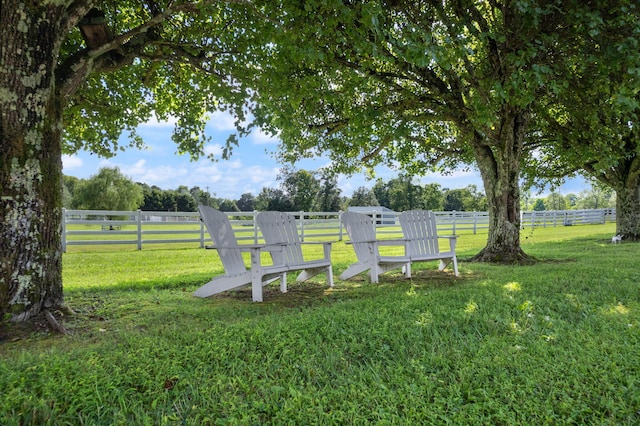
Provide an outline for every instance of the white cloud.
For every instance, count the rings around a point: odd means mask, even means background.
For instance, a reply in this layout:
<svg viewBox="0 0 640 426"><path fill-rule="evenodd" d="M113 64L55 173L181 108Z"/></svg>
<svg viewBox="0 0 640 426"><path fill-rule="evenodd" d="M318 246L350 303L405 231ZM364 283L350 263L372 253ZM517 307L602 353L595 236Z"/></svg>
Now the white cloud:
<svg viewBox="0 0 640 426"><path fill-rule="evenodd" d="M204 146L204 153L207 155L214 155L214 156L219 158L222 154L223 149L221 145L219 144L209 144Z"/></svg>
<svg viewBox="0 0 640 426"><path fill-rule="evenodd" d="M280 171L280 167L274 167L270 168L259 166L252 166L247 169L250 181L255 184L258 183L265 183L258 189L262 189L262 186L273 186Z"/></svg>
<svg viewBox="0 0 640 426"><path fill-rule="evenodd" d="M272 135L265 133L263 130L259 129L252 132L249 137L252 142L256 144L277 144L279 141L278 137L270 136Z"/></svg>
<svg viewBox="0 0 640 426"><path fill-rule="evenodd" d="M161 128L165 127L169 127L173 128L177 122L177 118L175 117L171 117L166 121L159 121L158 122L157 117L153 116L149 121L140 124L140 127L155 128L159 127Z"/></svg>
<svg viewBox="0 0 640 426"><path fill-rule="evenodd" d="M238 170L245 169L245 165L239 160L228 160L223 163L220 163L225 165L224 169L229 169L233 170L234 173L238 173ZM246 174L242 173L242 178L246 178Z"/></svg>
<svg viewBox="0 0 640 426"><path fill-rule="evenodd" d="M208 123L212 126L214 130L219 131L235 131L235 120L234 116L227 112L221 111L214 111L210 116Z"/></svg>
<svg viewBox="0 0 640 426"><path fill-rule="evenodd" d="M257 165L247 166L242 162L238 160L213 163L204 160L197 163L197 165L185 180L193 181L187 185L192 186L196 185L204 189L208 187L209 191L217 197L224 198L236 199L243 193L249 192L256 196L264 186L276 186L276 178L279 172L279 168L274 168L264 167ZM181 179L184 185L185 179Z"/></svg>
<svg viewBox="0 0 640 426"><path fill-rule="evenodd" d="M144 166L147 164L147 160L137 160L134 165L130 166L125 166L120 168L124 174L129 175L141 175L146 173L148 169Z"/></svg>
<svg viewBox="0 0 640 426"><path fill-rule="evenodd" d="M461 169L457 169L449 173L430 173L424 176L426 178L434 178L441 179L445 180L454 179L469 177L474 177L478 176L479 172L473 169L466 169L468 170Z"/></svg>
<svg viewBox="0 0 640 426"><path fill-rule="evenodd" d="M75 155L62 155L62 157L63 169L67 170L72 169L76 169L80 168L84 165L84 161L82 159Z"/></svg>
<svg viewBox="0 0 640 426"><path fill-rule="evenodd" d="M178 182L182 181L185 176L187 176L189 171L185 168L177 168L169 166L161 166L159 167L150 168L134 176L137 176L136 181L145 182L150 184L154 184L160 187L166 186L166 184L170 184L170 188L176 188L181 185Z"/></svg>
<svg viewBox="0 0 640 426"><path fill-rule="evenodd" d="M188 174L188 170L184 167L177 167L165 165L157 166L148 166L146 160L142 159L130 165L118 165L122 173L126 176L137 182L142 182L152 186L155 185L165 189L173 189L178 187L184 179ZM115 164L110 163L108 167L114 167ZM168 183L170 186L166 187Z"/></svg>
<svg viewBox="0 0 640 426"><path fill-rule="evenodd" d="M111 168L116 167L121 167L112 161L108 159L101 159L98 165L98 168L102 168L107 167Z"/></svg>

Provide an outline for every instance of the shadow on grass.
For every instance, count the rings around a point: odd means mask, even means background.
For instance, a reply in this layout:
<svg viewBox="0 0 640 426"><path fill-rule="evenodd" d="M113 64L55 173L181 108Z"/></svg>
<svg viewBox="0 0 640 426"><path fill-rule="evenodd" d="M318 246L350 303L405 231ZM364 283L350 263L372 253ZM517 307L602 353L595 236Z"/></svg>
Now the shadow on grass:
<svg viewBox="0 0 640 426"><path fill-rule="evenodd" d="M335 286L331 288L324 282L311 281L289 284L287 293L280 292L278 283L273 284L263 287L263 304L288 308L298 308L329 304L339 301L372 297L385 291L399 289L406 290L411 286L423 289L438 289L449 288L466 281L467 276L456 277L452 273L433 270L419 270L414 272L412 278L408 279L401 273L387 273L381 276L378 284L371 283L368 276L364 275L357 276L347 281L336 280ZM221 293L213 296L208 299L222 302L227 301L234 301L251 303L251 288L249 286L240 289Z"/></svg>
<svg viewBox="0 0 640 426"><path fill-rule="evenodd" d="M193 292L198 287L210 280L212 274L206 273L194 273L192 274L184 274L161 277L157 277L150 279L141 279L126 281L111 282L107 284L103 283L94 286L88 285L72 288L64 288L65 295L88 292L101 293L107 293L131 291L140 292L162 290L177 290Z"/></svg>
<svg viewBox="0 0 640 426"><path fill-rule="evenodd" d="M311 281L306 281L308 282L288 284L287 293L281 293L279 289L279 284L274 284L263 287L263 303L271 305L279 305L283 307L291 308L309 306L320 303L324 299L329 298L333 292L345 290L328 287L326 283ZM230 300L242 302L252 303L252 293L250 285L239 289L225 292L213 296L209 299L220 301Z"/></svg>

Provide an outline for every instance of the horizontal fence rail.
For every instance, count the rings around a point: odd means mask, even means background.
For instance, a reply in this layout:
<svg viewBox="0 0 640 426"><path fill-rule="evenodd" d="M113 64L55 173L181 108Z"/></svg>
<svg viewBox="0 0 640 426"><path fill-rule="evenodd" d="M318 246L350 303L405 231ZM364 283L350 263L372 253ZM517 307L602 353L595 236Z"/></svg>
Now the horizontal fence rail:
<svg viewBox="0 0 640 426"><path fill-rule="evenodd" d="M62 245L65 252L68 246L101 245L135 245L139 251L145 245L175 243L196 244L201 248L211 242L198 212L113 211L91 210L73 210L63 209L62 219ZM582 225L616 222L615 209L593 209L595 210L530 211L521 213L521 228L527 228ZM300 236L302 240L329 239L342 240L345 233L340 221L341 212L290 212L297 217ZM476 233L489 228L489 216L487 212L453 212L435 212L439 231L449 234L458 234L462 232ZM255 218L258 212L227 212L239 243L262 243L262 236L257 226ZM377 233L381 236L393 234L397 235L401 232L396 212L382 212L373 210L365 213L376 219Z"/></svg>

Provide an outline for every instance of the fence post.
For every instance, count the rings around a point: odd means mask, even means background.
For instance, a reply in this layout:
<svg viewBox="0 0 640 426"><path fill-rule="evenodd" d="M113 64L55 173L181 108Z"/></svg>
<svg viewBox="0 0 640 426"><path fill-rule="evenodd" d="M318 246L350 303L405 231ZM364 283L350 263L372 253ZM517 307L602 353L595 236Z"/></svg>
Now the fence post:
<svg viewBox="0 0 640 426"><path fill-rule="evenodd" d="M136 213L137 231L137 244L138 250L142 250L142 212L139 208Z"/></svg>
<svg viewBox="0 0 640 426"><path fill-rule="evenodd" d="M478 212L474 211L473 218L473 234L475 235L477 232L477 228Z"/></svg>
<svg viewBox="0 0 640 426"><path fill-rule="evenodd" d="M205 226L203 221L201 219L200 222L200 248L204 248L205 246Z"/></svg>
<svg viewBox="0 0 640 426"><path fill-rule="evenodd" d="M304 242L305 237L304 228L304 218L305 212L303 211L301 211L299 212L300 216L300 237L302 242Z"/></svg>
<svg viewBox="0 0 640 426"><path fill-rule="evenodd" d="M66 253L66 218L67 212L66 208L62 208L62 216L61 220L62 232L62 249L63 253Z"/></svg>
<svg viewBox="0 0 640 426"><path fill-rule="evenodd" d="M531 228L534 229L535 229L535 218L536 212L534 209L531 213Z"/></svg>
<svg viewBox="0 0 640 426"><path fill-rule="evenodd" d="M452 211L453 224L453 228L452 231L453 235L456 235L456 211Z"/></svg>
<svg viewBox="0 0 640 426"><path fill-rule="evenodd" d="M256 211L258 210L254 210L252 215L254 238L254 244L258 244L258 228L256 218L258 212Z"/></svg>

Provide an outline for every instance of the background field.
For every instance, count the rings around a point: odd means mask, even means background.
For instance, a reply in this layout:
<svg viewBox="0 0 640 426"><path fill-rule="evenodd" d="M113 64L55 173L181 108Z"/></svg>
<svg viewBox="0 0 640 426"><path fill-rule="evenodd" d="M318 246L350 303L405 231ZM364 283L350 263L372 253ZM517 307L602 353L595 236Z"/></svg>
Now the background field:
<svg viewBox="0 0 640 426"><path fill-rule="evenodd" d="M302 285L292 284L287 295L269 287L263 304L252 303L248 289L198 300L190 293L222 270L215 252L202 249L155 246L141 251L122 248L103 251L75 251L64 255L64 281L66 300L78 314L63 321L72 334L65 337L35 330L27 339L0 341L0 424L419 424L636 424L640 422L640 275L637 244L611 245L614 224L526 230L522 233L523 249L541 260L536 265L509 267L465 262L482 247L487 235L461 235L459 241L460 277L435 271L436 264L419 265L412 281L397 273L384 274L379 285L371 285L364 276L327 288L323 276ZM355 259L350 246L337 242L332 253L336 275Z"/></svg>

